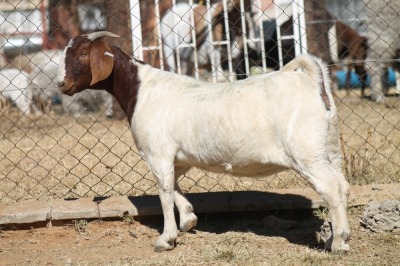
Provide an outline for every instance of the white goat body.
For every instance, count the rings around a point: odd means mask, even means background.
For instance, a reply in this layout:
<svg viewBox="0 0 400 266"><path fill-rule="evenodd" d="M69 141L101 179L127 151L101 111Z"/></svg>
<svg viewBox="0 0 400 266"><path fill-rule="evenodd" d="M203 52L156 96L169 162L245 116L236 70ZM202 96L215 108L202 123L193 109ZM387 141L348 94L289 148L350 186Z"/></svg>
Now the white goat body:
<svg viewBox="0 0 400 266"><path fill-rule="evenodd" d="M30 83L29 74L24 71L17 69L4 69L0 71L0 92L3 97L9 100L13 103L25 114L31 114L32 98L32 91L28 87Z"/></svg>
<svg viewBox="0 0 400 266"><path fill-rule="evenodd" d="M341 156L338 139L338 126L336 109L329 87L329 81L326 67L319 61L307 56L303 56L291 62L279 72L232 83L210 84L160 71L145 65L138 65L140 85L137 104L132 119L132 133L140 153L148 163L157 179L165 220L164 232L160 237L156 245L156 251L172 249L176 238L176 227L172 209L175 201L180 213L180 227L184 231L193 227L198 222L192 211L192 207L182 195L175 180L193 166L210 171L241 176L265 176L288 169L294 169L314 185L316 189L327 202L333 219L334 240L330 248L334 250L348 250L347 241L350 233L345 210L347 199L348 184L341 171ZM321 94L324 86L330 102L324 103Z"/></svg>
<svg viewBox="0 0 400 266"><path fill-rule="evenodd" d="M284 67L281 71L236 82L211 84L199 81L192 78L158 70L131 59L119 49L111 47L100 38L105 36L117 37L105 31L77 37L80 41L71 40L64 51L58 74L58 82L62 92L71 95L85 89L89 84L94 88L105 88L114 95L130 120L133 138L141 155L148 163L157 181L164 217L164 229L155 246L156 252L174 248L177 232L174 210L174 202L180 214L180 230L187 231L194 227L198 221L192 206L180 190L177 179L193 166L212 171L242 176L266 176L287 169L295 170L311 183L327 204L332 220L332 237L326 245L333 250L347 250L350 233L346 212L348 185L341 170L341 154L338 135L338 121L336 108L330 90L330 83L326 67L320 60L308 55L299 56ZM76 81L76 73L69 72L68 64L80 64L80 81ZM80 57L82 47L88 47L88 42L92 42L89 59ZM87 78L91 71L92 80Z"/></svg>

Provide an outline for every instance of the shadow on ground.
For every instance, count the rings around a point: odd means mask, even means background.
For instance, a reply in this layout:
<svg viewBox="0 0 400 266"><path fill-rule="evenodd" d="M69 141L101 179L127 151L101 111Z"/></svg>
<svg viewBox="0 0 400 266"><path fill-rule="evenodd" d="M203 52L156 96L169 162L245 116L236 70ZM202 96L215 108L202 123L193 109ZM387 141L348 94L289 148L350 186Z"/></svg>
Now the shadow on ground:
<svg viewBox="0 0 400 266"><path fill-rule="evenodd" d="M311 209L312 203L309 199L298 195L290 194L284 195L270 192L248 191L243 192L227 192L193 193L187 196L192 203L199 220L195 229L188 233L196 234L196 231L201 231L218 234L222 234L228 232L251 232L258 235L268 237L281 237L286 238L289 242L310 247L311 248L321 247L318 240L318 233L324 221L315 215L315 211ZM144 225L157 230L161 235L163 228L163 219L162 215L150 215L150 213L162 213L160 202L158 196L145 196L141 197L130 197L130 199L139 210L139 216L134 218ZM177 224L179 225L179 216L176 215Z"/></svg>

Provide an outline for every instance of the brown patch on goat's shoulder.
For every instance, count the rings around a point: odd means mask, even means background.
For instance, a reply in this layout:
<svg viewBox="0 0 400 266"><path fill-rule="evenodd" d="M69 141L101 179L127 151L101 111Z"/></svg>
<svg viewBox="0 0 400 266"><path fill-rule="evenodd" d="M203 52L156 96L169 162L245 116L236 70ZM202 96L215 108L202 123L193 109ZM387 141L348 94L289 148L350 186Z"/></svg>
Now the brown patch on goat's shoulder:
<svg viewBox="0 0 400 266"><path fill-rule="evenodd" d="M115 56L115 63L113 73L113 90L109 91L116 99L127 116L130 124L132 119L137 100L140 83L138 71L138 67L137 64L142 62L135 59L136 64L135 64L132 59L118 48L112 47L113 52Z"/></svg>

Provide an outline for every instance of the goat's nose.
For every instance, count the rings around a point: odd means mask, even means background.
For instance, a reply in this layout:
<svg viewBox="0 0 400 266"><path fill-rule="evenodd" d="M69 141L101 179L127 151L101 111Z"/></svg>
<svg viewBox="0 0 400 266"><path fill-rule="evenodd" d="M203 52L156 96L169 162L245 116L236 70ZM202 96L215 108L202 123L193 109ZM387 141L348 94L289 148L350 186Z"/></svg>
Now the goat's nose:
<svg viewBox="0 0 400 266"><path fill-rule="evenodd" d="M58 87L62 87L66 84L65 83L63 80L62 82L58 82Z"/></svg>

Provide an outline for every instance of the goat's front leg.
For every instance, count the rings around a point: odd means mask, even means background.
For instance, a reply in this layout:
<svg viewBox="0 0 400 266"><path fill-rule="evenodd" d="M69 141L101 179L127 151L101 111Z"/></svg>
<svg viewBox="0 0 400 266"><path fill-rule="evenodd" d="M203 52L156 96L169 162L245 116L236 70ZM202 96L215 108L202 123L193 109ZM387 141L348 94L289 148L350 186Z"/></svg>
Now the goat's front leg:
<svg viewBox="0 0 400 266"><path fill-rule="evenodd" d="M157 159L152 159L148 161L150 165L151 169L157 180L158 185L159 195L162 207L164 219L164 227L163 232L158 239L155 245L155 251L160 252L173 249L175 245L175 241L177 237L177 227L175 219L174 210L174 186L175 182L174 169L172 161L161 160Z"/></svg>

